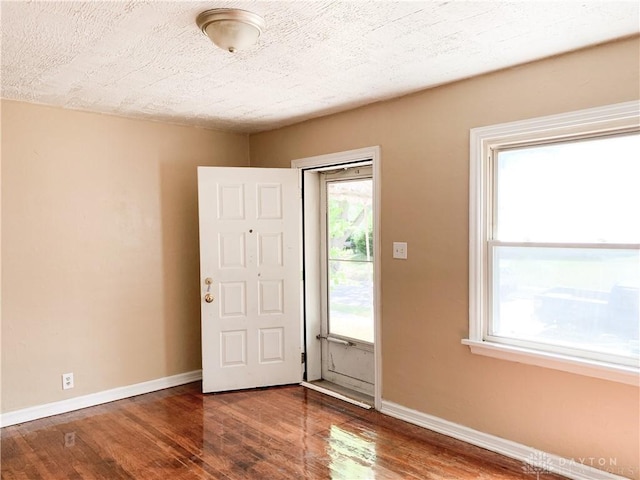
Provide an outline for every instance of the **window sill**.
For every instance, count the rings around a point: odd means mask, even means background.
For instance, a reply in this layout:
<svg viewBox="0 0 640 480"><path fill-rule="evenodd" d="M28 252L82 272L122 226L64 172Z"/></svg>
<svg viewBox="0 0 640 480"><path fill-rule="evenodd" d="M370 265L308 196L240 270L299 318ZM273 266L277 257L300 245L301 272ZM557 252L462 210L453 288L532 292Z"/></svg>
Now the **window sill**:
<svg viewBox="0 0 640 480"><path fill-rule="evenodd" d="M572 357L524 348L477 340L463 339L462 344L468 345L472 353L510 361L533 365L607 380L630 385L640 386L640 369L635 367L614 364Z"/></svg>

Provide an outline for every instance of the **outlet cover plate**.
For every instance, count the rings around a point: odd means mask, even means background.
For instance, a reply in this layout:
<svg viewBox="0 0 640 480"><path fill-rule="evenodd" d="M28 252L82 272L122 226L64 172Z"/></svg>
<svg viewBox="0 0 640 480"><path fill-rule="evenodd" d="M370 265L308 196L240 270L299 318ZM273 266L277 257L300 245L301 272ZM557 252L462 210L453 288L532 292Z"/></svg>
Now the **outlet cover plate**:
<svg viewBox="0 0 640 480"><path fill-rule="evenodd" d="M74 378L73 373L64 373L66 374L62 374L62 386L63 390L74 388Z"/></svg>

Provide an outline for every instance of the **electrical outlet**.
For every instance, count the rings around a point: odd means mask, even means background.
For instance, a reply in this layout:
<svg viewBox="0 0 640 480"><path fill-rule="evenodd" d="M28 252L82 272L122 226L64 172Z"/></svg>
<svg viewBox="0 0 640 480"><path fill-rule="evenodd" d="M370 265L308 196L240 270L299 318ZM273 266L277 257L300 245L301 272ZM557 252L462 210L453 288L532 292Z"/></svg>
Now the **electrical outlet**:
<svg viewBox="0 0 640 480"><path fill-rule="evenodd" d="M73 373L64 373L66 374L62 374L62 386L63 390L70 389L74 388L74 377Z"/></svg>

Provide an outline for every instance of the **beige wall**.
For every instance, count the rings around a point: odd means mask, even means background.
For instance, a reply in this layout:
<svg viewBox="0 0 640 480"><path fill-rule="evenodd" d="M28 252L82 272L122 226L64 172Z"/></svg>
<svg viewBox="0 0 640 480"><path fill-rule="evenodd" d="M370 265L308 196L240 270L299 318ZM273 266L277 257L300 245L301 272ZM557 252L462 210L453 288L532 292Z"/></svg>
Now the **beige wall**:
<svg viewBox="0 0 640 480"><path fill-rule="evenodd" d="M1 147L0 149L0 412L3 412L2 391L2 373L1 369L2 359L1 360L2 354L1 348L2 344L2 272L2 224L1 220L2 204L2 158ZM0 121L2 116L3 103L0 100ZM0 147L2 144L2 135L1 120L0 123Z"/></svg>
<svg viewBox="0 0 640 480"><path fill-rule="evenodd" d="M196 165L248 166L248 136L4 101L2 105L2 405L5 412L200 369L199 285ZM61 391L61 373L75 373L75 389Z"/></svg>
<svg viewBox="0 0 640 480"><path fill-rule="evenodd" d="M383 399L567 458L617 458L616 472L639 478L639 390L635 387L547 369L473 355L459 341L468 334L468 192L469 128L632 100L640 98L640 41L635 38L549 59L389 101L250 137L252 166L289 166L292 159L375 145L382 147L382 335ZM392 241L408 241L409 260L400 262L391 258Z"/></svg>

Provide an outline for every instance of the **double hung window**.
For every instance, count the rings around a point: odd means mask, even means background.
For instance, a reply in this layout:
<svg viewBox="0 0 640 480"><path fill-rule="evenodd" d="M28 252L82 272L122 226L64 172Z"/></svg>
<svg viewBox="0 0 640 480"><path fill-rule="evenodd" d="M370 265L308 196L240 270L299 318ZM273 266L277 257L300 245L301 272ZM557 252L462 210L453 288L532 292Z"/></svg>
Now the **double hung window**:
<svg viewBox="0 0 640 480"><path fill-rule="evenodd" d="M637 101L608 107L471 130L470 265L470 335L463 343L469 344L474 352L636 384L638 377L640 310L640 139Z"/></svg>

